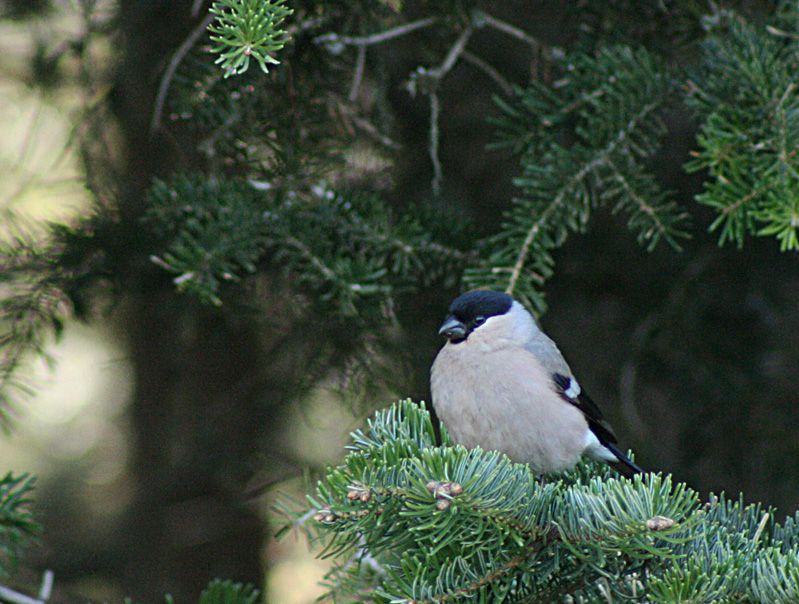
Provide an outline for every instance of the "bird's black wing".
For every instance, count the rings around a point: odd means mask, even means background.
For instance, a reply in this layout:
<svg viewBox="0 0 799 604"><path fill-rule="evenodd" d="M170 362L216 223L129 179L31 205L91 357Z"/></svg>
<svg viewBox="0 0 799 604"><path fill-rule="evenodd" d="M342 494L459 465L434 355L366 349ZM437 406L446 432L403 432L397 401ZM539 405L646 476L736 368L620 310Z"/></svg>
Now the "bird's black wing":
<svg viewBox="0 0 799 604"><path fill-rule="evenodd" d="M590 397L580 388L579 393L576 397L569 396L568 392L574 388L574 382L573 378L556 372L553 376L553 380L561 397L566 401L578 408L584 415L588 421L589 427L594 433L602 444L614 444L618 442L614 432L608 422L604 420L602 412Z"/></svg>
<svg viewBox="0 0 799 604"><path fill-rule="evenodd" d="M616 436L608 422L604 419L601 411L594 401L574 382L573 378L559 373L554 373L553 379L559 394L564 400L578 408L586 418L589 428L594 434L602 445L616 457L619 461L610 463L615 469L625 476L630 477L635 474L644 471L615 446L618 441ZM570 396L575 390L578 392L575 396Z"/></svg>

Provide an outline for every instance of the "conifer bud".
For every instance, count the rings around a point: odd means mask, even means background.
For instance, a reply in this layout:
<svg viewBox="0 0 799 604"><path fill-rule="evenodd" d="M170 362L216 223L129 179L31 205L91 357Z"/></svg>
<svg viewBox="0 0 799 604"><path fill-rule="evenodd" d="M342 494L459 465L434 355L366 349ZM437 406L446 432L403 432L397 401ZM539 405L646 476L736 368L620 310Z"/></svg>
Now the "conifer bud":
<svg viewBox="0 0 799 604"><path fill-rule="evenodd" d="M656 516L647 520L646 525L648 529L656 532L666 530L676 525L676 521L670 518L663 516Z"/></svg>

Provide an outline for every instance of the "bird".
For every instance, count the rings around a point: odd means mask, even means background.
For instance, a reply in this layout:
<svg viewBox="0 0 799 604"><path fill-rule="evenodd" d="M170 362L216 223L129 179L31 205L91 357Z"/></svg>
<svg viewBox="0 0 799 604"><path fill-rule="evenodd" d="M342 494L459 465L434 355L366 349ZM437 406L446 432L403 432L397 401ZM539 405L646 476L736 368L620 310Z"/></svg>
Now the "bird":
<svg viewBox="0 0 799 604"><path fill-rule="evenodd" d="M554 341L547 336L524 306L507 293L488 290L473 290L454 298L439 331L447 340L433 362L430 378L433 409L456 444L503 452L513 461L527 464L537 475L562 472L575 466L582 456L607 463L624 476L631 477L644 471L618 448L616 436L597 405L581 387Z"/></svg>

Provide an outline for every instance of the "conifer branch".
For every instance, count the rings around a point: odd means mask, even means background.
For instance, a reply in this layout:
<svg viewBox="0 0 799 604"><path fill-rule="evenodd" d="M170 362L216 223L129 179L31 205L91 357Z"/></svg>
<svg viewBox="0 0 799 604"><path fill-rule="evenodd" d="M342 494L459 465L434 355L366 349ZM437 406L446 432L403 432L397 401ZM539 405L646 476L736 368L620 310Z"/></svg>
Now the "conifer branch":
<svg viewBox="0 0 799 604"><path fill-rule="evenodd" d="M32 517L30 495L33 489L35 479L27 474L16 476L8 473L0 477L0 576L4 576L11 570L11 566L17 563L21 549L27 542L31 541L39 530Z"/></svg>
<svg viewBox="0 0 799 604"><path fill-rule="evenodd" d="M18 290L0 300L0 317L6 326L0 337L0 429L8 429L10 425L10 412L14 406L14 393L26 396L31 393L31 386L19 375L28 359L33 356L48 359L45 343L50 333L59 334L62 328L63 308L65 301L63 293L51 280L49 275L38 281L26 284L19 281L13 284ZM10 273L7 277L13 279Z"/></svg>
<svg viewBox="0 0 799 604"><path fill-rule="evenodd" d="M270 64L274 65L280 62L272 55L283 48L289 41L289 32L282 28L283 21L292 14L293 10L285 6L285 0L215 0L209 11L215 18L208 26L211 41L216 44L210 50L219 55L215 62L222 65L225 78L247 71L251 58L256 60L262 71L266 73Z"/></svg>
<svg viewBox="0 0 799 604"><path fill-rule="evenodd" d="M611 477L608 470L583 465L542 487L526 466L518 465L495 453L454 447L443 427L441 447L434 447L432 425L425 411L405 400L377 413L364 430L353 432L349 455L338 467L328 469L314 496L308 498L318 510L312 530L327 543L322 556L346 556L346 561L335 567L327 577L334 598L370 594L380 601L410 601L418 603L481 601L548 601L565 596L588 601L613 593L636 602L675 601L675 593L702 601L714 601L710 594L736 595L747 602L757 594L782 594L762 601L782 601L799 587L788 572L779 573L776 568L791 568L792 549L780 549L780 543L792 543L799 535L792 520L781 526L771 523L772 512L714 496L703 506L694 491L654 474L632 481ZM718 579L709 593L707 583L686 580L695 567ZM359 560L374 559L381 571L365 573ZM309 512L290 514L290 526Z"/></svg>
<svg viewBox="0 0 799 604"><path fill-rule="evenodd" d="M486 587L510 574L529 559L535 551L531 544L527 544L527 549L532 551L529 553L516 555L489 570L482 576L474 580L466 586L456 588L450 591L437 593L432 599L414 600L413 602L417 604L435 604L455 601L459 598L464 597L470 597L476 594Z"/></svg>
<svg viewBox="0 0 799 604"><path fill-rule="evenodd" d="M685 167L690 171L703 169L709 172L704 192L696 197L697 201L714 209L719 214L709 227L711 231L720 230L719 245L730 241L741 247L747 235L774 236L779 242L781 251L799 250L799 213L795 201L799 187L799 123L795 117L799 104L795 74L799 68L799 57L791 47L793 43L791 36L775 36L769 26L753 25L736 16L722 36L712 37L704 43L702 69L692 81L687 100L703 122L698 140L701 150L693 153L694 159ZM790 23L791 28L797 28L795 19Z"/></svg>
<svg viewBox="0 0 799 604"><path fill-rule="evenodd" d="M734 214L743 207L755 200L760 196L772 188L773 184L769 182L748 192L748 193L732 203L721 208L721 215L725 218Z"/></svg>
<svg viewBox="0 0 799 604"><path fill-rule="evenodd" d="M223 179L207 182L195 176L182 175L170 183L156 181L150 191L145 223L154 237L162 243L149 255L153 263L174 275L173 281L180 291L191 292L202 300L217 305L223 304L220 295L224 284L237 282L243 273L255 273L260 266L269 266L291 276L295 281L347 316L383 316L382 303L389 304L395 292L442 280L447 283L460 271L470 255L435 240L417 217L406 216L395 221L385 203L375 195L346 195L321 187L313 187L311 192L283 191Z"/></svg>
<svg viewBox="0 0 799 604"><path fill-rule="evenodd" d="M583 182L585 178L599 168L608 164L611 156L626 140L629 135L642 120L646 118L659 106L659 102L652 102L643 106L604 148L600 150L565 182L558 193L549 205L536 218L530 226L510 270L506 292L512 295L515 291L520 276L529 256L531 247L542 228L546 227L551 216L565 204L567 197L577 185ZM503 270L503 267L493 267L495 271Z"/></svg>

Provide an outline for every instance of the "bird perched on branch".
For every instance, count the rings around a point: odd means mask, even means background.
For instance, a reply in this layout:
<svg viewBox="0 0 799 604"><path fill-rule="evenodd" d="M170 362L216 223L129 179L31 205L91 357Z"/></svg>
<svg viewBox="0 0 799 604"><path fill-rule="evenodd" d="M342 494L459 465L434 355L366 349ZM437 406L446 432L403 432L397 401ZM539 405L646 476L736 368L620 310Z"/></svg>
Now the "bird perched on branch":
<svg viewBox="0 0 799 604"><path fill-rule="evenodd" d="M505 293L479 290L462 294L450 304L449 313L439 331L448 340L435 359L431 372L432 401L436 412L455 441L465 446L501 451L515 461L526 463L537 473L559 472L573 467L582 455L607 463L627 477L643 471L616 447L617 439L598 407L582 389L555 343L540 329L532 315L517 301Z"/></svg>

